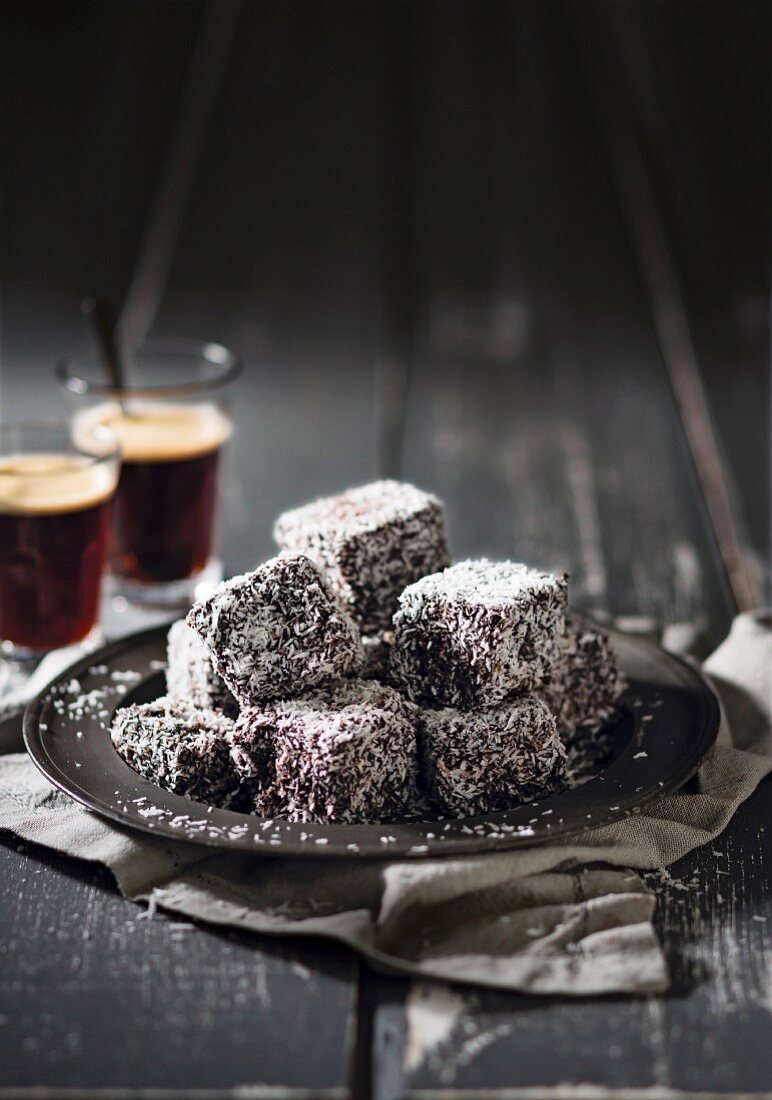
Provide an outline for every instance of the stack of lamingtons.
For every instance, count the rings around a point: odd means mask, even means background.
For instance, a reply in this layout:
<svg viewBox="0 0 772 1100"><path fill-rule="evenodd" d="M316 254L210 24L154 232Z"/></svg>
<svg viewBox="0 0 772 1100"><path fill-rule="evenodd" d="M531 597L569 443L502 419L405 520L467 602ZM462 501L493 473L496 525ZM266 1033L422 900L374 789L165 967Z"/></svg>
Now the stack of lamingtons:
<svg viewBox="0 0 772 1100"><path fill-rule="evenodd" d="M436 498L404 483L382 481L286 513L276 522L275 535L282 552L250 573L225 582L169 630L167 696L152 703L124 707L115 714L111 736L118 751L134 770L165 788L199 801L290 821L380 822L415 816L420 807L434 816L474 816L544 796L564 781L567 741L602 729L614 715L624 686L607 635L566 615L568 579L509 562L465 561L449 567L443 508Z"/></svg>

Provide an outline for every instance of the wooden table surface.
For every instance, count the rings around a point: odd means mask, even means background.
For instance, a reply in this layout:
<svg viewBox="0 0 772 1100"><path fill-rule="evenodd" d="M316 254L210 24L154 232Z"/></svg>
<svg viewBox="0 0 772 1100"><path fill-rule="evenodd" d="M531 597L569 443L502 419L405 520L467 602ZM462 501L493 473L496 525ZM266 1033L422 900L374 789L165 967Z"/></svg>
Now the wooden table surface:
<svg viewBox="0 0 772 1100"><path fill-rule="evenodd" d="M225 560L231 572L269 555L271 520L284 507L384 474L406 477L446 499L454 554L509 557L570 570L574 603L586 609L698 627L706 650L725 633L736 606L703 488L717 472L694 458L695 406L683 408L684 377L704 396L718 444L720 487L731 505L744 577L755 599L768 601L767 320L769 6L751 3L261 2L4 2L1 6L0 417L62 413L50 374L57 357L85 343L76 303L88 291L128 302L135 329L220 340L241 352L247 365L235 405L237 433L226 495ZM673 974L673 989L662 997L575 1000L426 985L375 973L342 948L219 932L144 910L120 898L107 872L4 837L0 846L0 1096L161 1096L446 1098L699 1096L772 1094L771 785L767 781L717 841L649 880L658 895L657 921Z"/></svg>

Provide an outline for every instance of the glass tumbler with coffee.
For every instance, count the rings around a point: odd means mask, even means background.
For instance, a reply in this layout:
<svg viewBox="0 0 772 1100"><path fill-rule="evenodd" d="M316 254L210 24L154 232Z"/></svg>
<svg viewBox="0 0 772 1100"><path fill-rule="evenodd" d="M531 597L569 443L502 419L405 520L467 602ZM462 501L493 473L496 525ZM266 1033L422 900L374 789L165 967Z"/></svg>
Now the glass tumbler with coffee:
<svg viewBox="0 0 772 1100"><path fill-rule="evenodd" d="M68 423L0 425L0 651L6 660L0 672L9 670L9 659L18 666L33 662L49 651L89 638L98 631L101 586L108 547L111 506L118 478L119 454L115 436L105 427L79 432L77 440Z"/></svg>
<svg viewBox="0 0 772 1100"><path fill-rule="evenodd" d="M148 344L123 354L124 368L120 387L105 377L103 360L97 355L85 355L64 361L58 368L59 379L76 402L73 427L76 438L103 425L118 437L123 456L114 508L109 561L114 593L135 602L155 606L184 607L192 601L199 583L222 579L222 569L217 550L218 489L224 451L233 429L226 405L228 388L241 371L237 357L221 345L177 341Z"/></svg>

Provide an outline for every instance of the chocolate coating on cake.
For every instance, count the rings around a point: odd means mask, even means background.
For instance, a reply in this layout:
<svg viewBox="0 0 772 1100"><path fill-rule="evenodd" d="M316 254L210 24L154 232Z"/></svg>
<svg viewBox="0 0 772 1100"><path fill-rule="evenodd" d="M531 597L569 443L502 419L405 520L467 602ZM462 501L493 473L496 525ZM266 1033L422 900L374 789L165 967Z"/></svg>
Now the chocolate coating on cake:
<svg viewBox="0 0 772 1100"><path fill-rule="evenodd" d="M216 672L204 643L197 633L183 620L177 620L170 628L167 639L167 695L174 702L187 703L197 708L220 710L230 717L235 718L239 710L238 703L220 675Z"/></svg>
<svg viewBox="0 0 772 1100"><path fill-rule="evenodd" d="M279 517L274 528L274 536L280 548L305 551L323 565L337 591L365 634L372 634L389 628L401 590L421 577L445 567L449 562L443 507L437 498L408 484L387 480L375 482L289 511Z"/></svg>
<svg viewBox="0 0 772 1100"><path fill-rule="evenodd" d="M230 737L232 760L242 780L252 789L255 812L264 817L281 817L293 822L384 822L399 817L414 800L417 753L415 731L417 709L392 689L372 681L349 680L267 708L243 710Z"/></svg>
<svg viewBox="0 0 772 1100"><path fill-rule="evenodd" d="M534 697L523 697L484 711L465 712L450 708L421 711L419 723L419 741L422 764L430 795L440 809L456 816L472 816L505 809L518 803L546 796L560 785L566 763L566 751L556 729L555 721L544 702Z"/></svg>
<svg viewBox="0 0 772 1100"><path fill-rule="evenodd" d="M613 719L626 687L625 679L620 671L609 635L599 628L592 627L569 615L566 620L565 633L559 640L559 656L551 676L540 693L555 716L559 732L566 739L577 733L591 734L599 731Z"/></svg>
<svg viewBox="0 0 772 1100"><path fill-rule="evenodd" d="M210 597L192 607L186 621L201 636L215 663L215 667L241 706L251 706L308 690L334 678L345 676L361 667L364 658L359 632L317 564L301 553L286 553L267 561L250 574L236 577L219 586Z"/></svg>
<svg viewBox="0 0 772 1100"><path fill-rule="evenodd" d="M415 701L464 709L495 706L511 695L535 691L552 673L559 637L563 630L567 595L567 579L509 562L492 562L484 560L462 562L436 574L423 578L403 591L394 620L394 643L391 655L391 671L395 684Z"/></svg>
<svg viewBox="0 0 772 1100"><path fill-rule="evenodd" d="M234 724L219 711L197 710L164 697L151 703L127 706L116 711L111 730L111 738L118 753L136 773L165 789L193 800L224 808L244 809L240 780L231 761L228 737Z"/></svg>

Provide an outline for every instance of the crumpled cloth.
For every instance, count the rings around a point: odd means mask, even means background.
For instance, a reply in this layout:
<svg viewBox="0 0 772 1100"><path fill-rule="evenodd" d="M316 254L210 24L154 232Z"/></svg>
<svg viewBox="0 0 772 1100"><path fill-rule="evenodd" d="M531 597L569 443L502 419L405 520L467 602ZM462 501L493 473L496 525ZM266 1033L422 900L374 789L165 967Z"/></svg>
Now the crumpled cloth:
<svg viewBox="0 0 772 1100"><path fill-rule="evenodd" d="M667 965L652 923L656 899L633 869L661 869L716 837L772 766L771 716L772 616L765 613L738 616L728 637L703 665L722 701L722 723L718 741L701 766L697 782L620 822L588 831L576 839L512 852L408 862L271 858L237 854L213 854L188 843L163 841L137 834L98 817L50 786L24 754L0 756L0 826L21 838L108 867L125 897L205 922L267 934L324 937L351 946L378 968L431 978L545 994L586 995L619 992L650 994L668 988Z"/></svg>

